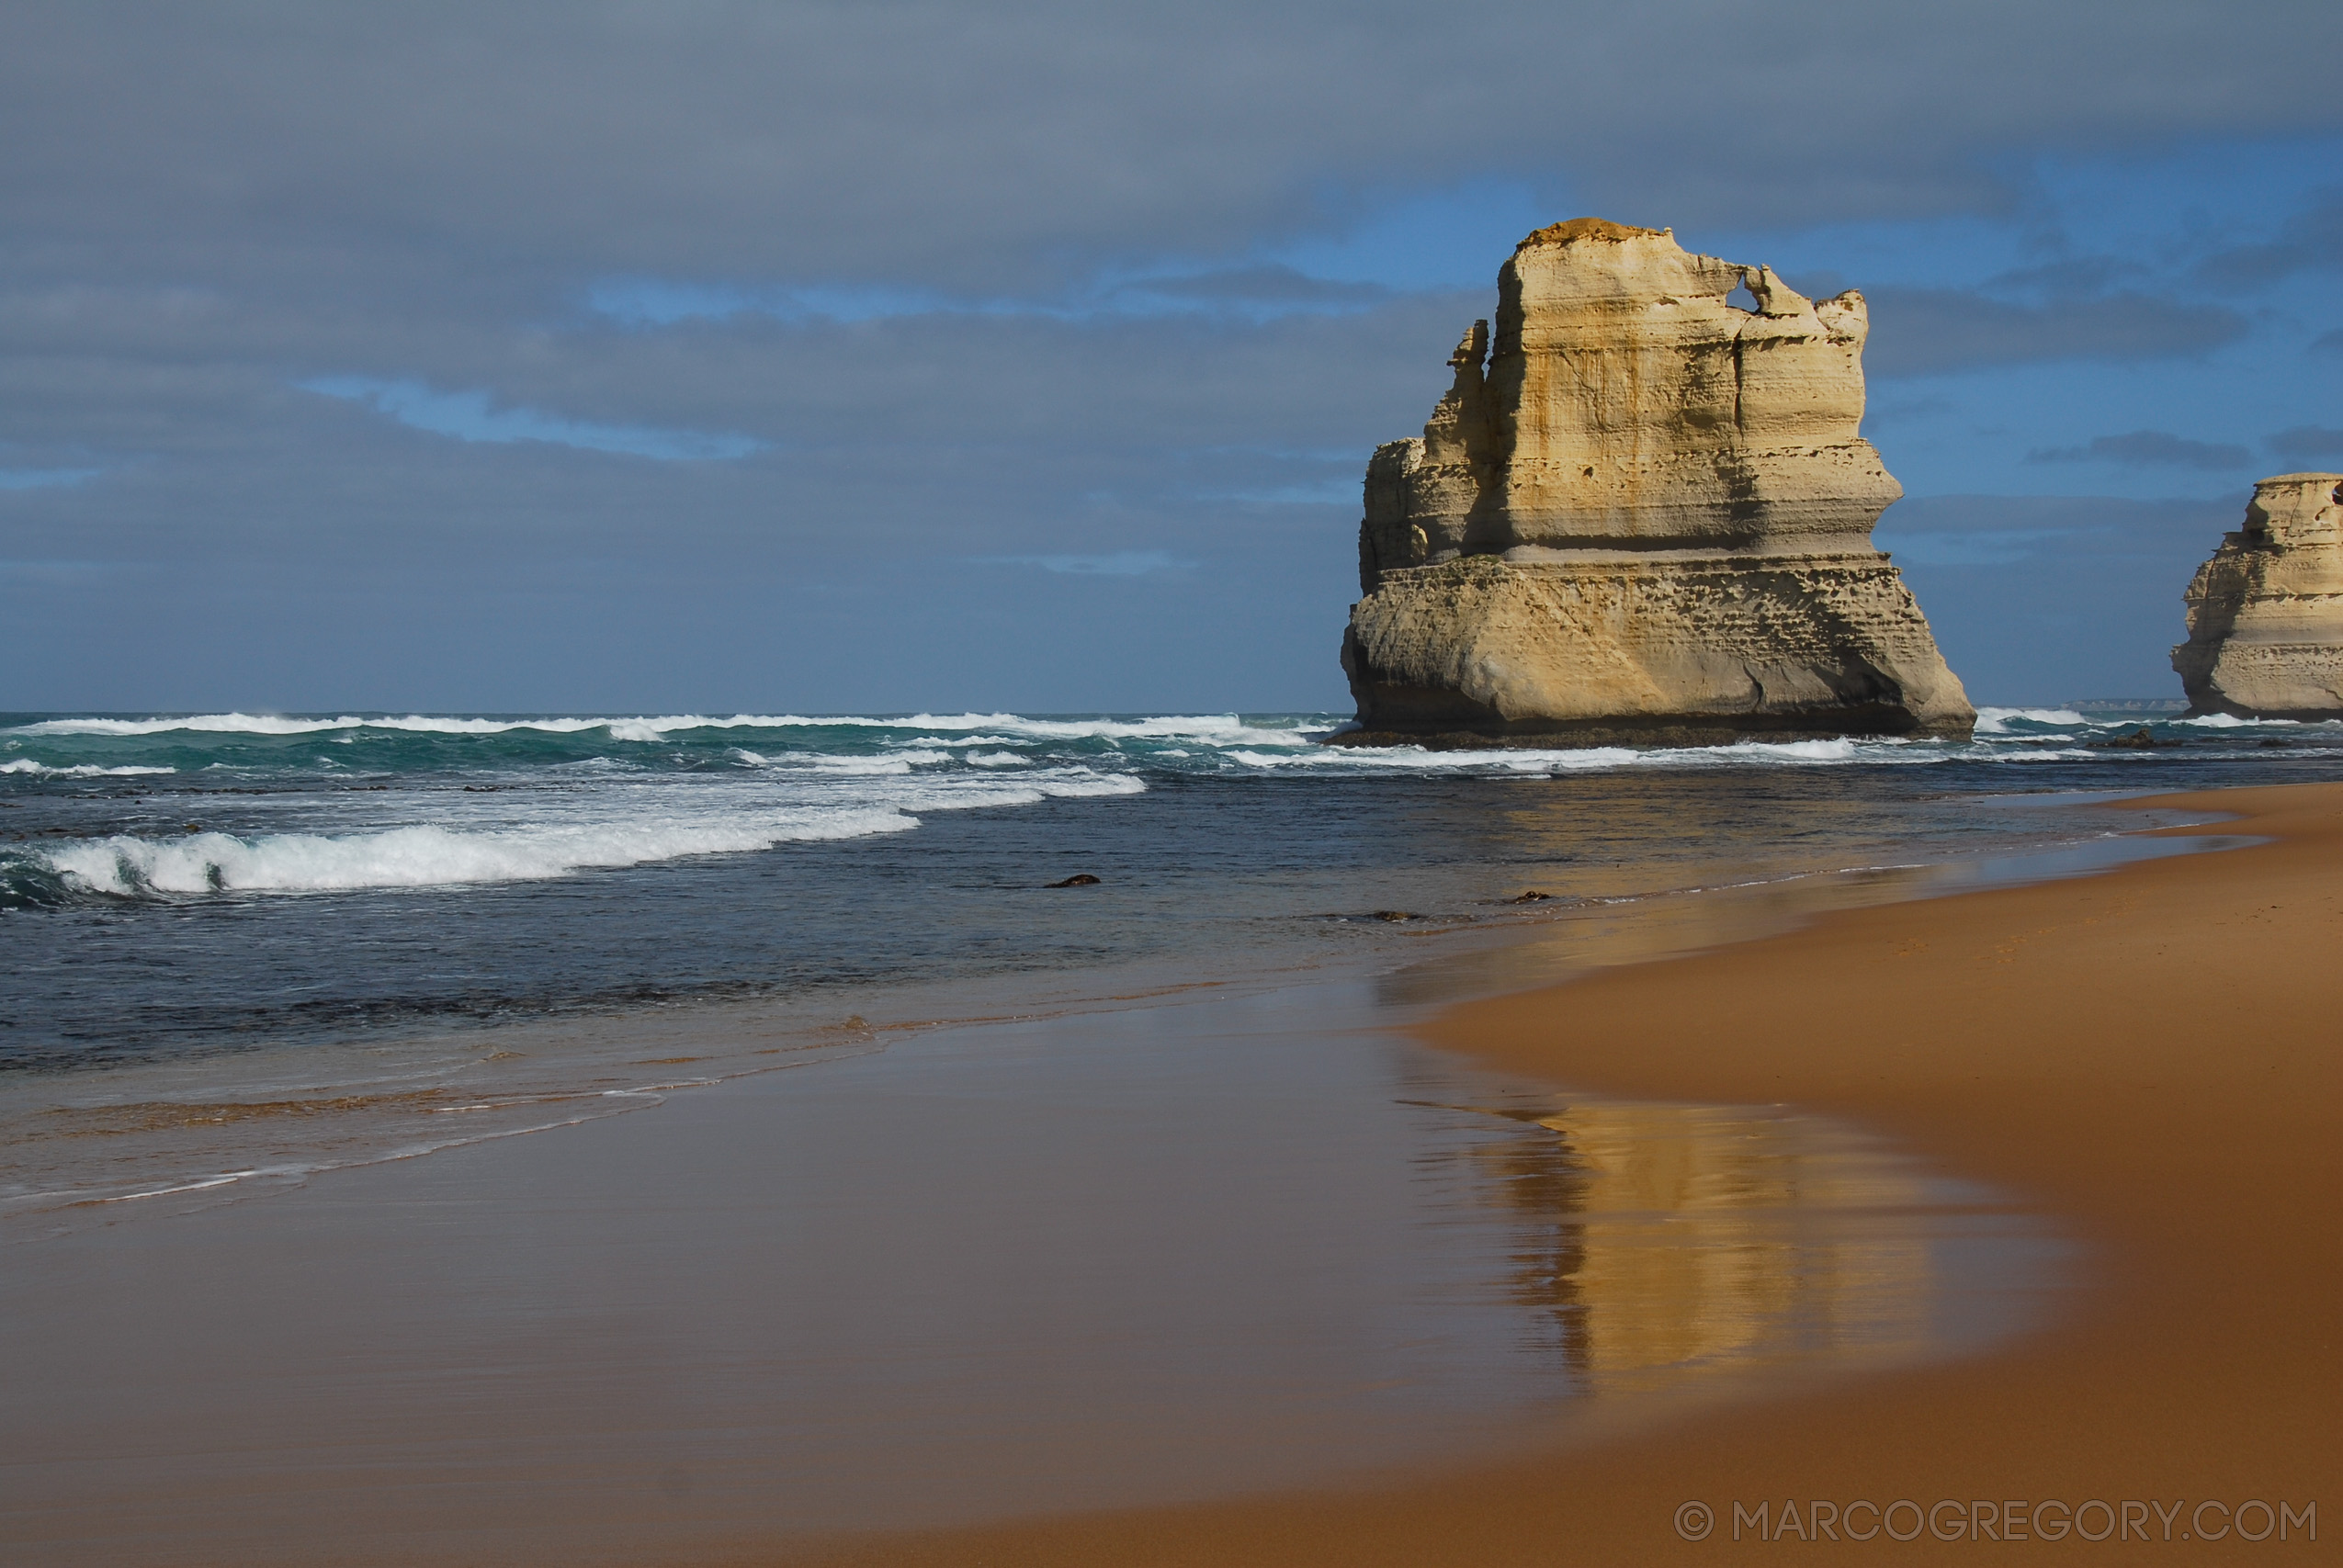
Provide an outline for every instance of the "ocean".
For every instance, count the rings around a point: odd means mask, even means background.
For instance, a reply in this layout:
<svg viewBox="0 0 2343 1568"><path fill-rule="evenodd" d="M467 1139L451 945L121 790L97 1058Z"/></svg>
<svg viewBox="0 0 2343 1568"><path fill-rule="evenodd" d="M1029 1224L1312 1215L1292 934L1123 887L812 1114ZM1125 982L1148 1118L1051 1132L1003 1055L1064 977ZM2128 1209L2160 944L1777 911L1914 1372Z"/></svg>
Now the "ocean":
<svg viewBox="0 0 2343 1568"><path fill-rule="evenodd" d="M468 1138L570 1117L584 1097L657 1097L665 1084L878 1048L891 1031L950 1018L1110 1007L1137 995L1359 972L1421 998L1526 983L1623 940L1701 946L1723 907L1774 922L1914 872L2111 842L2137 814L2030 808L2070 797L2343 776L2343 726L2145 720L2134 713L1986 709L1975 741L1819 740L1686 750L1373 750L1323 746L1336 715L845 716L0 715L0 1123L16 1151L0 1179L0 1209L320 1163L413 1143L416 1115L463 1107ZM718 1061L705 1045L708 1009L729 1009L735 1056ZM1536 934L1545 968L1515 974L1494 955ZM1762 896L1699 906L1681 896L1722 886Z"/></svg>
<svg viewBox="0 0 2343 1568"><path fill-rule="evenodd" d="M2104 830L1980 807L1980 800L2048 792L2140 792L2336 776L2343 767L2343 727L2164 718L2145 726L2156 749L2110 748L2144 727L2138 715L1986 708L1974 743L1830 740L1677 750L1364 750L1319 746L1334 716L175 716L0 715L0 1072L75 1071L306 1042L727 998L838 991L877 982L1077 969L1143 958L1296 960L1357 946L1355 927L1505 919L1532 885L1556 904L1657 893L1698 874L1755 877L1960 858Z"/></svg>

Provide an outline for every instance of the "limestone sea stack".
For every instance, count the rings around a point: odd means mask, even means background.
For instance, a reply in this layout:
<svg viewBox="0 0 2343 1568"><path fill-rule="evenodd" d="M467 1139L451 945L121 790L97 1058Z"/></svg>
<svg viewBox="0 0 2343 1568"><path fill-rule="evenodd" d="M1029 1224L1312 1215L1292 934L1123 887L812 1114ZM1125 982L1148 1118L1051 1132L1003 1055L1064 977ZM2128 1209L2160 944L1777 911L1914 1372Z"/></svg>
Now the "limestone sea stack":
<svg viewBox="0 0 2343 1568"><path fill-rule="evenodd" d="M1867 313L1857 292L1812 303L1770 271L1684 252L1669 231L1581 218L1532 233L1501 269L1495 330L1477 321L1451 359L1455 378L1421 437L1381 446L1368 466L1361 540L1362 593L1342 648L1361 727L1337 739L1361 744L1681 745L1847 735L1967 737L1975 716L1909 590L1869 536L1882 511L1903 492L1860 431ZM1754 310L1727 302L1737 285L1748 287Z"/></svg>
<svg viewBox="0 0 2343 1568"><path fill-rule="evenodd" d="M2312 720L2343 717L2343 473L2297 473L2259 480L2240 530L2226 534L2220 547L2196 574L2185 594L2189 639L2171 653L2193 714Z"/></svg>

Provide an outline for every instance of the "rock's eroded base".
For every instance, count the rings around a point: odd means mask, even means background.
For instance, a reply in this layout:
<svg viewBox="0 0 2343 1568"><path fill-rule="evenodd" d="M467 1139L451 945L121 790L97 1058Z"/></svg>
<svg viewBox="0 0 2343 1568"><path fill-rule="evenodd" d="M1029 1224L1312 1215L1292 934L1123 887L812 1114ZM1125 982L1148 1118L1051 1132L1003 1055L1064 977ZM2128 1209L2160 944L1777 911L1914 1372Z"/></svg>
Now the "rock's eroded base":
<svg viewBox="0 0 2343 1568"><path fill-rule="evenodd" d="M1708 745L1750 737L1777 739L1859 735L1967 737L1975 717L1959 685L1943 665L1914 599L1885 556L1870 550L1818 556L1669 555L1665 559L1512 562L1484 557L1386 573L1376 592L1355 606L1343 660L1359 703L1359 730L1339 738L1353 744L1388 743L1393 737L1428 744Z"/></svg>

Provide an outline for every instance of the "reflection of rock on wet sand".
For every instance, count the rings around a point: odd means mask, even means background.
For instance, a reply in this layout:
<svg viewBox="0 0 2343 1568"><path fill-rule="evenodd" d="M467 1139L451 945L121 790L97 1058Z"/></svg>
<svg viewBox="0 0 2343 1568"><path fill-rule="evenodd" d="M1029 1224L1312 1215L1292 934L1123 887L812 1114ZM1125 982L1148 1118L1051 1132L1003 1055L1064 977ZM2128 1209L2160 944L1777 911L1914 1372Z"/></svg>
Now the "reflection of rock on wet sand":
<svg viewBox="0 0 2343 1568"><path fill-rule="evenodd" d="M1592 1102L1556 1112L1500 1112L1557 1135L1508 1139L1476 1150L1477 1171L1520 1218L1523 1235L1511 1293L1541 1314L1559 1356L1595 1394L1656 1389L1702 1371L1752 1371L1821 1352L1844 1364L1845 1358L1913 1359L1942 1347L1940 1272L1930 1211L1945 1207L1930 1182L1863 1139L1817 1120L1751 1108Z"/></svg>

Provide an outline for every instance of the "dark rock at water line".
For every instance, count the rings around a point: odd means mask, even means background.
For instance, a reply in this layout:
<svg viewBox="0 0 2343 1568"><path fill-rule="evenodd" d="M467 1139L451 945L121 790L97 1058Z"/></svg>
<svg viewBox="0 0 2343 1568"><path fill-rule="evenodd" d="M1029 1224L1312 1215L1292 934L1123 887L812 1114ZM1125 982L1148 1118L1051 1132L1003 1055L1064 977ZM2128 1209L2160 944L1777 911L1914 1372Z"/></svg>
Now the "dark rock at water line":
<svg viewBox="0 0 2343 1568"><path fill-rule="evenodd" d="M1048 888L1063 888L1100 885L1102 879L1097 876L1087 873L1078 874L1059 881L1046 885Z"/></svg>
<svg viewBox="0 0 2343 1568"><path fill-rule="evenodd" d="M2092 749L2147 750L2177 747L2186 743L2179 740L2158 740L2148 727L2143 726L2128 734L2088 743Z"/></svg>
<svg viewBox="0 0 2343 1568"><path fill-rule="evenodd" d="M1555 899L1558 896L1545 892L1533 889L1522 892L1510 902L1517 904L1526 904Z"/></svg>

